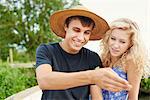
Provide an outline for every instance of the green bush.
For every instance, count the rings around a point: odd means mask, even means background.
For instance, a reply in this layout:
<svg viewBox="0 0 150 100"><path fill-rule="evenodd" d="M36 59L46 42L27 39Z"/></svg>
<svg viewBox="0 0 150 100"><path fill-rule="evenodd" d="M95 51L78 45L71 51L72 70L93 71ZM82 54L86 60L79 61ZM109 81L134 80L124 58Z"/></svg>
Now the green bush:
<svg viewBox="0 0 150 100"><path fill-rule="evenodd" d="M150 76L149 78L145 78L141 80L141 91L146 93L150 93Z"/></svg>
<svg viewBox="0 0 150 100"><path fill-rule="evenodd" d="M4 99L7 98L7 97L19 92L20 91L24 90L33 86L37 85L37 82L35 76L35 70L32 68L11 68L8 64L4 63L0 64L0 99Z"/></svg>
<svg viewBox="0 0 150 100"><path fill-rule="evenodd" d="M25 52L18 52L14 50L14 52L13 52L13 59L14 61L18 61L18 62L27 63L28 62L34 61L35 59L32 59L33 57L30 56L28 53ZM35 57L34 57L35 58Z"/></svg>

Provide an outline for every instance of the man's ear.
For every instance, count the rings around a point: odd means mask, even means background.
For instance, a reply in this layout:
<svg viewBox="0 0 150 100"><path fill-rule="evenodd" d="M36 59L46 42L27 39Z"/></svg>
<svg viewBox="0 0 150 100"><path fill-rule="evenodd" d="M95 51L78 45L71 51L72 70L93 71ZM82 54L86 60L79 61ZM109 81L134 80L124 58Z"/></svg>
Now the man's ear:
<svg viewBox="0 0 150 100"><path fill-rule="evenodd" d="M68 27L67 26L65 23L64 28L65 32L66 31Z"/></svg>

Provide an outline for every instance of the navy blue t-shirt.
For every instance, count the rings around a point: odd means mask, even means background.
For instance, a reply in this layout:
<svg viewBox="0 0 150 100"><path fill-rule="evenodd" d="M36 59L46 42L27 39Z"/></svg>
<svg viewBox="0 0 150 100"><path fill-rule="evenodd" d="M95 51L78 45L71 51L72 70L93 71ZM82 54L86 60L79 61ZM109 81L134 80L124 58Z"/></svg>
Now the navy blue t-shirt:
<svg viewBox="0 0 150 100"><path fill-rule="evenodd" d="M54 71L65 72L75 72L89 70L95 69L98 66L102 66L101 60L100 59L98 55L98 54L83 47L79 52L80 53L74 54L70 54L66 52L60 47L59 43L55 43L53 44L43 44L38 47L36 53L36 67L37 67L42 64L49 64L52 66L52 70ZM89 85L85 86L82 86L68 89L64 90L44 90L41 92L43 92L42 96L42 100L88 100L89 98Z"/></svg>

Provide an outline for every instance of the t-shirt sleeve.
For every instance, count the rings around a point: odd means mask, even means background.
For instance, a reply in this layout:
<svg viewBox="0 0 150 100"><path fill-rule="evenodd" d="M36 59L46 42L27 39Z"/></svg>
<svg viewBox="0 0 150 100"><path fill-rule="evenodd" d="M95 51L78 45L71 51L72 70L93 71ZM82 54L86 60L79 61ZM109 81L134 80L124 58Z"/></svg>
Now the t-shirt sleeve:
<svg viewBox="0 0 150 100"><path fill-rule="evenodd" d="M90 65L90 69L94 69L99 66L101 69L102 67L102 62L100 56L96 53L92 53L91 58L90 62L91 60L91 64L95 64L91 66Z"/></svg>
<svg viewBox="0 0 150 100"><path fill-rule="evenodd" d="M40 65L44 64L48 64L52 65L52 58L51 51L48 51L47 46L48 45L43 44L39 46L36 50L36 68Z"/></svg>

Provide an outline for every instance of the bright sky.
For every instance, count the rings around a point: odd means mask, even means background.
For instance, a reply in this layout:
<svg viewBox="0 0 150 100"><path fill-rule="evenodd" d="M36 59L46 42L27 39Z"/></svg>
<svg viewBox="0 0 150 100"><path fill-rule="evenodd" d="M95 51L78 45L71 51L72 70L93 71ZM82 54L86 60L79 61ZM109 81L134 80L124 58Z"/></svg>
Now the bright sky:
<svg viewBox="0 0 150 100"><path fill-rule="evenodd" d="M104 18L109 23L113 21L115 19L125 17L135 21L139 25L141 32L141 36L144 42L146 47L150 54L150 51L150 18L150 1L148 0L80 0L81 5L82 4L90 10L94 12ZM90 48L92 50L97 52L99 47L98 48L99 44L98 42L94 42L94 43L89 42L85 47Z"/></svg>

